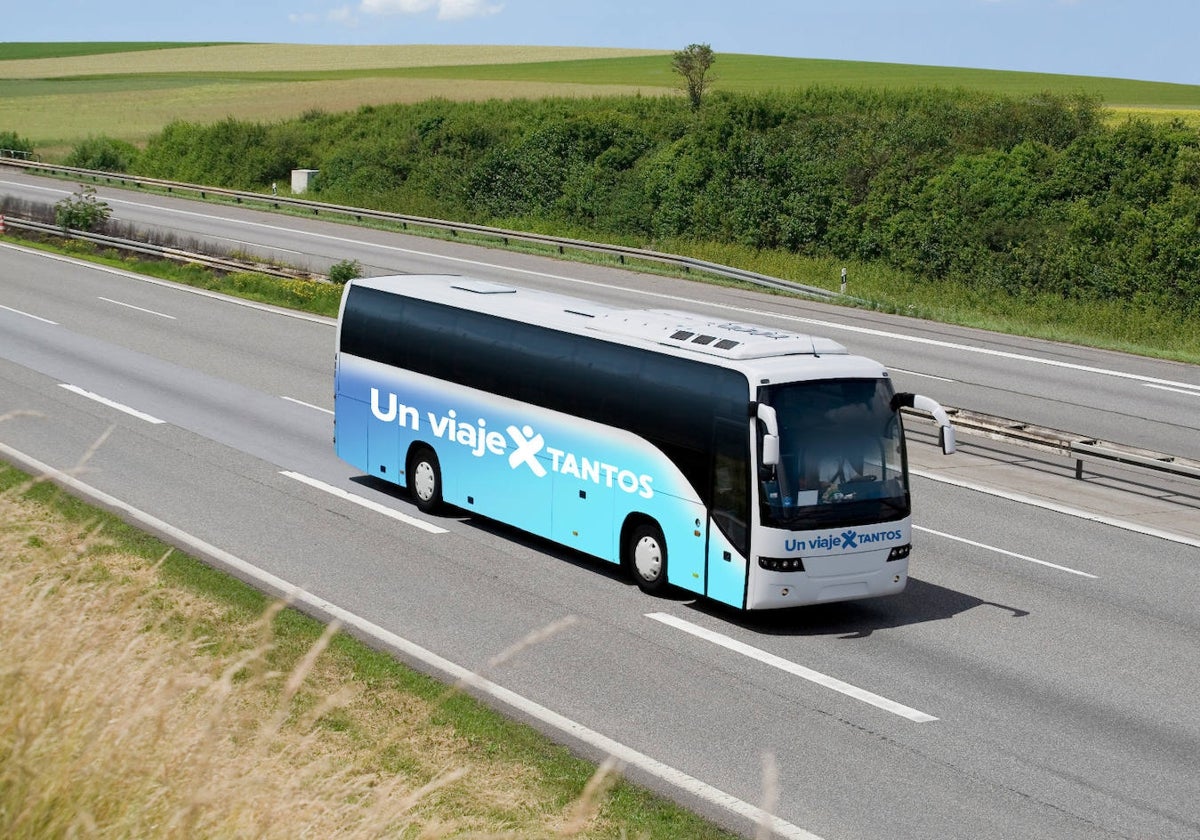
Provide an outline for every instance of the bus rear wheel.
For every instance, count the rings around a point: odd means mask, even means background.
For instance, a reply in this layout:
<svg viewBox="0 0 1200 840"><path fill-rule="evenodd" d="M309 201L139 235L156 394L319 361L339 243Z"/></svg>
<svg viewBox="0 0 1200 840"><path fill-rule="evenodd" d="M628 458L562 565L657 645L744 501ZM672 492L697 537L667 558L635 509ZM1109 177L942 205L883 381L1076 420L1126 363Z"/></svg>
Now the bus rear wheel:
<svg viewBox="0 0 1200 840"><path fill-rule="evenodd" d="M411 496L418 509L427 513L435 512L442 504L442 483L439 463L435 453L427 447L423 446L414 450L410 456L407 470L408 484Z"/></svg>
<svg viewBox="0 0 1200 840"><path fill-rule="evenodd" d="M667 580L667 551L665 539L660 528L654 522L645 522L633 527L627 543L627 554L630 570L635 581L642 590L652 594L661 592L665 588Z"/></svg>

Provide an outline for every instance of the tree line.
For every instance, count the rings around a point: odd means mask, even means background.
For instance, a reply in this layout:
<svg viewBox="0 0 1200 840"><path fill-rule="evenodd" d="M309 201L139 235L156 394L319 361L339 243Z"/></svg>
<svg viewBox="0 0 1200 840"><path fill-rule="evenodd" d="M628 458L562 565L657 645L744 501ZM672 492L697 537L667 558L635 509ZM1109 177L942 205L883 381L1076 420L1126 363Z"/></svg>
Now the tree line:
<svg viewBox="0 0 1200 840"><path fill-rule="evenodd" d="M1099 102L1086 96L1007 97L961 90L812 90L755 94L709 93L700 108L680 96L556 99L374 106L343 113L310 112L294 120L266 124L228 119L214 124L170 123L141 150L101 137L79 144L69 164L242 189L265 189L297 168L319 169L313 191L320 200L427 216L641 243L680 237L847 259L878 260L926 278L997 287L1013 294L1047 292L1084 300L1114 297L1200 316L1200 134L1180 123L1163 124L1137 120L1108 125Z"/></svg>

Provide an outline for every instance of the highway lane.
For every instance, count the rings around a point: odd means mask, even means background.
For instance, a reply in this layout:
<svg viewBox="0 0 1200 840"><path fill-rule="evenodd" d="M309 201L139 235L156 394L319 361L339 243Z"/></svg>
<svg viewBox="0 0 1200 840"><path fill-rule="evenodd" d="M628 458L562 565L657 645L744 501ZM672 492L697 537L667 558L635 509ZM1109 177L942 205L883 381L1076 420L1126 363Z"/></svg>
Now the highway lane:
<svg viewBox="0 0 1200 840"><path fill-rule="evenodd" d="M101 187L100 194L113 206L115 219L257 252L322 270L340 259L357 259L369 273L464 272L500 282L516 282L629 305L700 308L723 317L741 318L828 336L895 369L903 387L922 391L948 404L1190 458L1200 458L1200 367L943 325L925 321L637 274L619 269L578 264L387 233L327 222ZM0 194L51 201L70 193L69 183L0 171Z"/></svg>
<svg viewBox="0 0 1200 840"><path fill-rule="evenodd" d="M0 247L0 393L0 413L22 409L41 412L0 423L0 441L61 467L70 467L106 432L84 475L88 482L579 722L751 804L761 799L763 755L773 754L781 785L779 812L788 822L824 837L1188 837L1200 830L1200 728L1192 712L1200 668L1195 548L1119 530L920 479L915 482L918 534L911 587L899 598L745 617L681 597L649 599L609 568L485 522L454 516L431 520L388 491L364 483L329 452L331 328L327 322L300 319ZM437 534L355 505L282 474L302 473L446 530ZM569 615L575 622L500 666L488 662L500 649ZM836 689L835 679L937 720L914 720ZM154 423L61 387L65 382L164 422ZM730 820L709 802L696 807Z"/></svg>

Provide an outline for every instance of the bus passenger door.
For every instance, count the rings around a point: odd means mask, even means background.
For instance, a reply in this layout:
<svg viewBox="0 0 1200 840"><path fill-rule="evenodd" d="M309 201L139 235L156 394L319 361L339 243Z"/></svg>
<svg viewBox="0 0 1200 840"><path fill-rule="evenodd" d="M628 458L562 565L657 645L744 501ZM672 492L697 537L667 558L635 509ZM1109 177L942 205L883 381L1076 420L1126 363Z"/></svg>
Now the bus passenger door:
<svg viewBox="0 0 1200 840"><path fill-rule="evenodd" d="M738 607L744 606L750 526L749 493L750 469L748 425L726 421L717 421L714 427L712 471L709 499L711 511L707 550L707 579L706 594L712 599Z"/></svg>

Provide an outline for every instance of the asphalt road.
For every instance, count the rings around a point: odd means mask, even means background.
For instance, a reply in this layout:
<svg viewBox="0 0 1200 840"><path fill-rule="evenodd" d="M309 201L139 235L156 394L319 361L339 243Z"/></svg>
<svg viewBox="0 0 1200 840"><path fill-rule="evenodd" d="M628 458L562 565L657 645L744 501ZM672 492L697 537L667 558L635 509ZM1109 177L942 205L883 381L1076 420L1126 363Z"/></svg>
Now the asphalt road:
<svg viewBox="0 0 1200 840"><path fill-rule="evenodd" d="M632 765L630 775L727 824L749 831L743 806L764 801L764 765L777 769L779 834L833 838L1185 838L1200 835L1200 724L1194 710L1200 682L1199 543L1141 533L997 495L920 477L913 479L918 538L907 592L896 597L746 617L680 596L650 599L610 568L465 515L429 519L387 488L364 481L330 453L332 325L0 246L0 416L0 443L64 470L82 464L81 480L438 656L477 673L576 727L557 736L590 754L602 752L578 732L598 733L659 764ZM899 384L953 404L1197 457L1198 369L638 275L140 196L138 212L283 249L304 250L313 260L355 258L379 271L455 271L647 305L714 308L791 328L816 321L824 333L902 370ZM559 631L498 665L489 660L530 632L560 623ZM300 480L299 476L378 504L398 519ZM1056 495L1069 508L1074 489L1065 481Z"/></svg>
<svg viewBox="0 0 1200 840"><path fill-rule="evenodd" d="M748 295L739 291L582 264L574 264L418 237L404 236L307 218L274 214L237 207L224 207L102 186L97 193L112 207L114 220L173 233L182 242L208 242L323 272L340 260L357 260L368 274L411 273L462 273L500 282L519 283L633 306L700 309L834 338L857 353L877 359L893 370L901 387L926 393L946 404L1188 458L1200 458L1200 367L956 327L775 296ZM50 204L72 193L72 182L28 176L16 170L0 169L0 194Z"/></svg>

